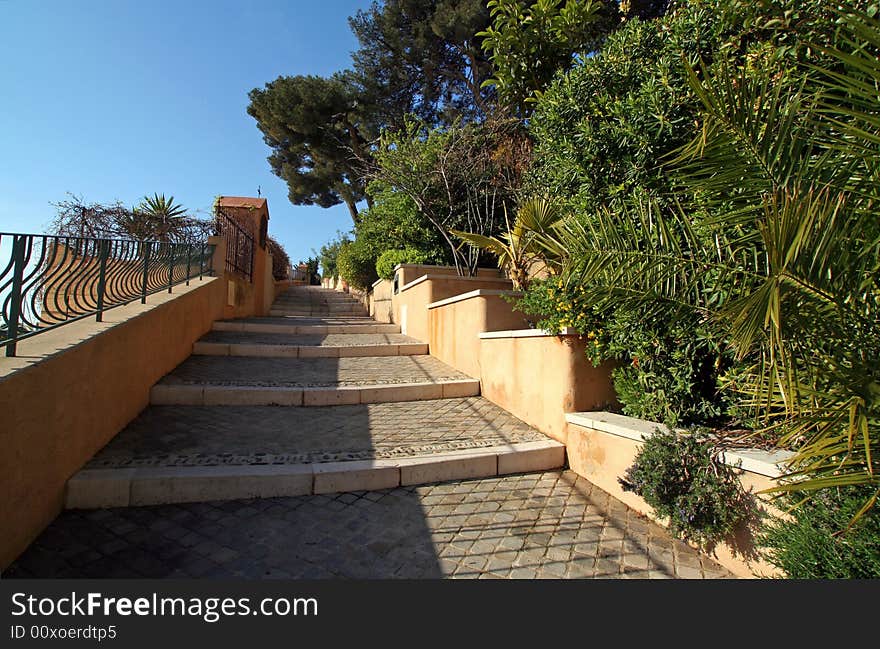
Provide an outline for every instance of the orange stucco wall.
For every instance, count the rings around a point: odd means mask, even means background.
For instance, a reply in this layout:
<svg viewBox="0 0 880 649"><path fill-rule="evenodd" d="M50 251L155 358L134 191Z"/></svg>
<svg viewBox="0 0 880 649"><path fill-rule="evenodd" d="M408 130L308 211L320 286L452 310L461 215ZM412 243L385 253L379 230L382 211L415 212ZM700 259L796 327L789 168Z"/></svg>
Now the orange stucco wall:
<svg viewBox="0 0 880 649"><path fill-rule="evenodd" d="M400 291L392 297L392 308L396 324L400 324L405 334L425 342L429 342L430 333L428 304L478 289L512 289L512 283L508 280L496 277L462 277L455 275L440 275L428 274L414 280L409 286L399 283Z"/></svg>
<svg viewBox="0 0 880 649"><path fill-rule="evenodd" d="M479 336L481 332L523 328L528 317L516 310L500 295L488 295L474 295L461 300L438 306L429 309L429 348L432 355L451 366L475 378L481 378L480 346L481 342Z"/></svg>
<svg viewBox="0 0 880 649"><path fill-rule="evenodd" d="M239 281L235 298L230 300L236 308L225 312L224 317L242 317L244 311L249 315L267 315L274 298L274 281L271 276L272 258L265 245L260 245L260 234L262 221L268 223L269 217L267 201L261 198L223 196L219 200L219 205L232 217L250 232L254 238L253 274L251 283ZM222 265L214 265L219 269L225 267L225 260Z"/></svg>
<svg viewBox="0 0 880 649"><path fill-rule="evenodd" d="M592 410L603 410L616 403L616 396L610 376L612 365L606 364L596 368L586 358L584 352L585 343L576 336L533 336L524 337L482 338L480 347L481 391L483 396L556 440L565 443L567 435L565 413Z"/></svg>
<svg viewBox="0 0 880 649"><path fill-rule="evenodd" d="M369 300L369 312L372 317L379 322L388 323L393 322L392 289L393 281L383 279L376 282L372 287Z"/></svg>
<svg viewBox="0 0 880 649"><path fill-rule="evenodd" d="M0 412L4 413L0 439L0 567L7 567L62 509L66 481L147 405L151 386L191 354L193 342L210 329L212 322L222 316L226 295L224 279L208 278L175 288L173 294L152 295L147 306L136 303L105 312L103 324L85 319L19 342L17 357L0 361Z"/></svg>

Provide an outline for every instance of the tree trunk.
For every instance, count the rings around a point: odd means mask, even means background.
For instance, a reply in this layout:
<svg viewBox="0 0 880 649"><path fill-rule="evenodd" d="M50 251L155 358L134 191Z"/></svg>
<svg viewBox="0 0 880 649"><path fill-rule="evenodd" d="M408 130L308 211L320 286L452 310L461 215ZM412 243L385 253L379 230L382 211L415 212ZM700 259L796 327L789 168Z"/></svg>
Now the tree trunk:
<svg viewBox="0 0 880 649"><path fill-rule="evenodd" d="M350 212L351 218L356 226L359 222L359 213L355 201L352 199L345 199L345 202Z"/></svg>

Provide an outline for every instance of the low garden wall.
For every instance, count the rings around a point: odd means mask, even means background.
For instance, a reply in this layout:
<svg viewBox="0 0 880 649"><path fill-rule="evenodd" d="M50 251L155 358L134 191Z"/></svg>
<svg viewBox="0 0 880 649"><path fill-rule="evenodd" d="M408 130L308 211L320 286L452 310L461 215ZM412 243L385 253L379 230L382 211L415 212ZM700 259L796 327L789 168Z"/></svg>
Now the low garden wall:
<svg viewBox="0 0 880 649"><path fill-rule="evenodd" d="M401 267L397 272L397 281L398 291L392 295L392 310L395 323L401 325L401 332L423 342L429 342L430 332L428 304L478 289L510 290L512 286L511 281L498 276L498 270L495 277L487 276L464 277L447 274L425 274L403 285L401 277L407 275Z"/></svg>
<svg viewBox="0 0 880 649"><path fill-rule="evenodd" d="M505 297L520 295L520 293L507 290L489 289L477 289L427 305L429 316L429 349L431 354L447 364L475 378L481 378L480 348L481 344L479 334L484 332L525 327L528 322L528 316L514 309Z"/></svg>
<svg viewBox="0 0 880 649"><path fill-rule="evenodd" d="M665 521L654 516L652 509L639 495L623 490L618 480L632 464L643 443L661 424L607 412L573 412L566 416L567 428L566 443L569 466L577 473L639 512L665 525ZM778 576L778 571L758 557L753 537L753 533L763 512L774 511L765 497L756 496L757 512L756 517L741 524L733 537L709 549L714 558L736 575L744 577L767 576ZM791 454L783 451L769 452L756 449L727 451L724 456L726 463L740 467L740 480L746 490L755 494L774 485L776 479L781 473L780 466Z"/></svg>
<svg viewBox="0 0 880 649"><path fill-rule="evenodd" d="M392 280L378 279L372 286L370 294L369 309L369 313L377 322L390 323L393 321L393 313L392 298L393 284Z"/></svg>
<svg viewBox="0 0 880 649"><path fill-rule="evenodd" d="M522 420L562 443L566 443L568 429L565 417L566 413L587 410L603 409L617 404L611 376L612 363L606 363L596 368L586 358L584 340L568 331L559 336L535 329L491 332L480 333L480 374L482 395Z"/></svg>

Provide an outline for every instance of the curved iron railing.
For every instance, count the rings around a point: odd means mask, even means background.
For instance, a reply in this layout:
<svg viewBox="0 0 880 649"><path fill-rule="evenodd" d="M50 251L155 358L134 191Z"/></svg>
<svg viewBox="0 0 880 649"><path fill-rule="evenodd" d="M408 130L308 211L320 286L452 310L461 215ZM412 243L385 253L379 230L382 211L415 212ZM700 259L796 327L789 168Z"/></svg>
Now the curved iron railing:
<svg viewBox="0 0 880 649"><path fill-rule="evenodd" d="M173 286L213 272L211 265L213 246L208 244L184 244L148 241L5 233L0 233L0 346L5 346L7 356L15 356L17 341L94 314L99 322L105 310L140 300L145 304L147 296L163 290L170 292Z"/></svg>

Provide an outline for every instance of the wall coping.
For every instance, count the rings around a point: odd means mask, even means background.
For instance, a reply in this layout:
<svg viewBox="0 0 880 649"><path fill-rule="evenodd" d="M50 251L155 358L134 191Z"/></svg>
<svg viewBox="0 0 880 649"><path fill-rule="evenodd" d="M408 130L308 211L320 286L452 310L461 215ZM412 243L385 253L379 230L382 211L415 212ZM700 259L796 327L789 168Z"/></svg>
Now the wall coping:
<svg viewBox="0 0 880 649"><path fill-rule="evenodd" d="M88 342L99 335L126 322L142 317L166 304L215 282L223 281L223 278L205 274L202 279L191 278L189 287L182 283L174 285L172 293L161 291L149 295L146 304L141 304L140 299L136 298L129 302L109 308L103 312L103 319L100 323L95 320L94 314L67 322L59 326L20 340L18 344L18 354L13 357L0 356L0 384L16 373L38 365Z"/></svg>
<svg viewBox="0 0 880 649"><path fill-rule="evenodd" d="M578 335L577 331L571 327L567 327L555 333L542 329L531 329L511 330L487 332L480 333L479 338L484 339L518 338L541 337L552 337Z"/></svg>
<svg viewBox="0 0 880 649"><path fill-rule="evenodd" d="M428 268L454 268L454 266L431 264L420 264L400 263L395 266L393 270L395 271L401 268L407 267ZM489 267L479 267L475 270L489 270L501 272L497 268Z"/></svg>
<svg viewBox="0 0 880 649"><path fill-rule="evenodd" d="M431 309L466 300L479 297L515 295L522 295L521 291L506 290L498 289L476 289L476 290L464 293L442 300L428 304L426 308Z"/></svg>
<svg viewBox="0 0 880 649"><path fill-rule="evenodd" d="M493 282L511 282L506 278L499 278L471 276L445 275L441 274L426 274L410 282L399 289L399 294L423 282L431 280L449 280L453 279L457 281L470 281Z"/></svg>
<svg viewBox="0 0 880 649"><path fill-rule="evenodd" d="M374 288L383 282L389 282L392 280L388 280L381 278L372 283L371 288Z"/></svg>
<svg viewBox="0 0 880 649"><path fill-rule="evenodd" d="M566 413L565 418L568 423L636 441L642 442L651 437L657 429L669 431L668 427L662 424L614 413L601 411ZM794 452L783 450L769 451L748 448L725 451L721 457L726 464L738 467L746 471L772 478L776 478L784 474L784 463L794 456Z"/></svg>

